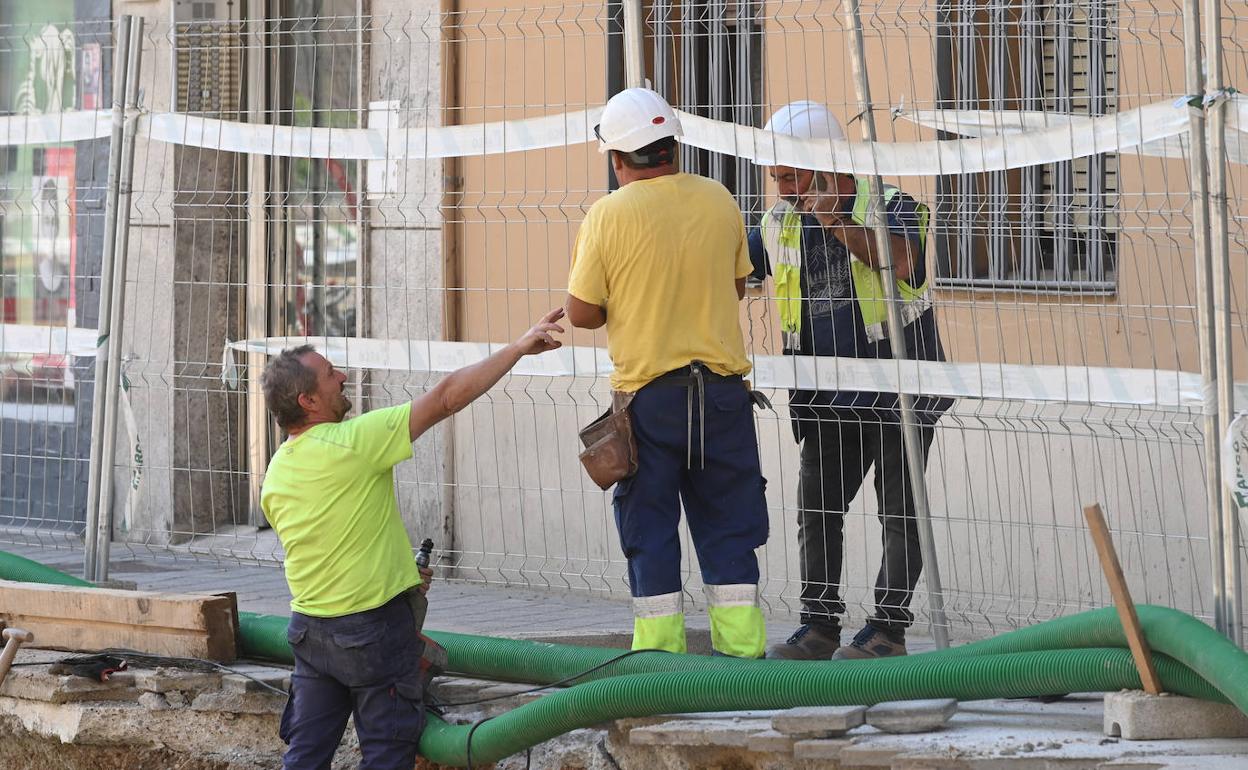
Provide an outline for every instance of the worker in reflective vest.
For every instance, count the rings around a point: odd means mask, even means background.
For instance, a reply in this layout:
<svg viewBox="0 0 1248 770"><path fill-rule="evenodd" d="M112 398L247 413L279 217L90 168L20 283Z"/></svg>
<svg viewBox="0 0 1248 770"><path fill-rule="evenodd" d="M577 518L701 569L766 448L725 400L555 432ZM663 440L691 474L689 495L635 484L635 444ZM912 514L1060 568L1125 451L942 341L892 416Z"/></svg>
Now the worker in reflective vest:
<svg viewBox="0 0 1248 770"><path fill-rule="evenodd" d="M909 607L922 566L896 393L794 390L789 397L795 438L800 442L799 499L799 545L802 581L801 625L785 643L771 646L766 656L787 659L838 659L905 655L905 632L914 619ZM875 234L866 224L868 182L850 175L776 165L769 170L781 197L750 234L751 257L757 279L772 274L785 354L892 359L887 326L887 308ZM944 360L930 299L924 256L929 216L927 207L893 186L885 186L884 199L908 358ZM840 591L844 516L872 466L883 534L883 560L875 584L875 612L849 645L841 645L840 617L846 610ZM823 104L802 100L783 107L774 114L764 129L797 138L843 141L845 132ZM933 425L952 402L938 397L916 399L924 461L934 437Z"/></svg>

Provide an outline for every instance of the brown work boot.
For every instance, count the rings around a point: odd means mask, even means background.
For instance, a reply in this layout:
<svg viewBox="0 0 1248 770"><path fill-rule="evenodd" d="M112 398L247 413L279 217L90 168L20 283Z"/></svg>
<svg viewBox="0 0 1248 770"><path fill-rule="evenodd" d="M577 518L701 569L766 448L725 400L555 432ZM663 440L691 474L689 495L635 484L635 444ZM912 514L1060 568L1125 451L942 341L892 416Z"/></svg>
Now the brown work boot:
<svg viewBox="0 0 1248 770"><path fill-rule="evenodd" d="M795 660L826 660L831 659L840 646L840 637L839 628L809 624L803 624L783 643L770 646L766 651L765 658L770 659Z"/></svg>
<svg viewBox="0 0 1248 770"><path fill-rule="evenodd" d="M904 635L885 631L872 625L868 624L856 635L850 645L843 646L832 656L832 660L848 660L900 656L907 655L907 650L905 644Z"/></svg>

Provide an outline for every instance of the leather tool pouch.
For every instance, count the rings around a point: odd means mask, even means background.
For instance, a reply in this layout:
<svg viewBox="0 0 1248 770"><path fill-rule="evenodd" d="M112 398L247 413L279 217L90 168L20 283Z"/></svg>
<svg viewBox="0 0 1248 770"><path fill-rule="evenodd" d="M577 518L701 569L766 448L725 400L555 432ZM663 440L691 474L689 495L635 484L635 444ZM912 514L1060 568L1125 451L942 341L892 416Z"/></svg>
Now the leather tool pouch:
<svg viewBox="0 0 1248 770"><path fill-rule="evenodd" d="M613 407L579 432L579 436L585 448L578 457L590 477L601 489L606 490L619 481L633 476L638 471L638 453L628 406L633 394L613 393Z"/></svg>

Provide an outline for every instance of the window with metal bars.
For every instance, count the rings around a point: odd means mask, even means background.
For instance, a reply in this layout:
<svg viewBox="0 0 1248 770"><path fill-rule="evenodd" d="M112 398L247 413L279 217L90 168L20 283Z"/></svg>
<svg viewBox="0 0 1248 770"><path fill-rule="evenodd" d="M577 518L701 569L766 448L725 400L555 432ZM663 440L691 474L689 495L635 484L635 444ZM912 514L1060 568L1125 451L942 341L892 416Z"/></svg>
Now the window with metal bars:
<svg viewBox="0 0 1248 770"><path fill-rule="evenodd" d="M937 239L937 283L946 286L1111 292L1116 289L1118 232L1118 156L1103 154L1009 171L941 176L933 226ZM1098 116L1115 111L1118 67L1115 0L1063 0L1033 3L1026 0L962 0L938 4L937 93L941 109L1029 112L1035 114Z"/></svg>
<svg viewBox="0 0 1248 770"><path fill-rule="evenodd" d="M762 2L752 0L657 0L652 4L653 86L674 106L691 114L758 127L763 116L762 73L763 51ZM759 169L747 160L686 146L682 148L682 170L715 178L732 191L749 222L762 211L762 179Z"/></svg>
<svg viewBox="0 0 1248 770"><path fill-rule="evenodd" d="M241 120L242 24L237 18L228 18L236 13L232 3L223 3L221 7L210 0L181 0L175 4L175 24L174 29L176 70L175 89L175 104L178 111L196 115L234 120Z"/></svg>

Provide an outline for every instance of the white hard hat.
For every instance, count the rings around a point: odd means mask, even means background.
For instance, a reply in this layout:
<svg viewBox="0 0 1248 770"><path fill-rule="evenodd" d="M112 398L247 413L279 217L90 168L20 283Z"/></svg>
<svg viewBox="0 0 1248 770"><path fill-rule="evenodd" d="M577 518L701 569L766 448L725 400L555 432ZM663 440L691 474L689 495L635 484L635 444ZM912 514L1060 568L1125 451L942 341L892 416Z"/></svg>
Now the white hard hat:
<svg viewBox="0 0 1248 770"><path fill-rule="evenodd" d="M604 153L610 150L632 152L661 139L683 135L679 119L672 108L663 97L656 92L646 88L629 88L618 93L609 100L604 108L600 122L594 129L600 143L599 150Z"/></svg>
<svg viewBox="0 0 1248 770"><path fill-rule="evenodd" d="M790 103L778 109L764 126L764 130L804 139L818 139L845 140L846 136L840 123L823 104L814 101L802 100Z"/></svg>

